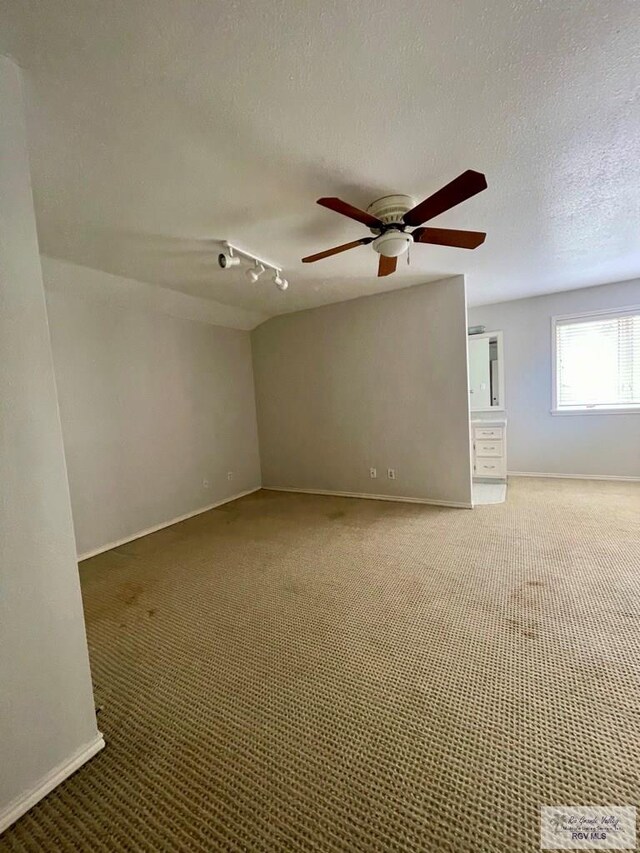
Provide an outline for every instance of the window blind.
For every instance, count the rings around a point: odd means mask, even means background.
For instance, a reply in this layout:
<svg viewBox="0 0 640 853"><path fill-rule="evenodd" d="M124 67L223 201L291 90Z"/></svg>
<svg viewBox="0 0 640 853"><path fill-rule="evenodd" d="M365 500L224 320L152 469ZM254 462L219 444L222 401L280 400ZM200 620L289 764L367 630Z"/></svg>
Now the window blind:
<svg viewBox="0 0 640 853"><path fill-rule="evenodd" d="M640 406L640 308L633 311L592 315L588 317L557 320L555 328L556 340L556 408L622 408Z"/></svg>

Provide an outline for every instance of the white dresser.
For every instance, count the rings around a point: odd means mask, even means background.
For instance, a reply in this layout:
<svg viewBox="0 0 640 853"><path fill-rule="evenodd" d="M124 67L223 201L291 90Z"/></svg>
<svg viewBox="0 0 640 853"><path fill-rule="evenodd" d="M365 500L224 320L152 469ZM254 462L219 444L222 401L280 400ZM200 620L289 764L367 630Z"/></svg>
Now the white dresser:
<svg viewBox="0 0 640 853"><path fill-rule="evenodd" d="M507 472L506 455L506 419L490 419L482 420L476 419L471 421L471 434L473 465L473 480L480 480L484 479L506 481Z"/></svg>

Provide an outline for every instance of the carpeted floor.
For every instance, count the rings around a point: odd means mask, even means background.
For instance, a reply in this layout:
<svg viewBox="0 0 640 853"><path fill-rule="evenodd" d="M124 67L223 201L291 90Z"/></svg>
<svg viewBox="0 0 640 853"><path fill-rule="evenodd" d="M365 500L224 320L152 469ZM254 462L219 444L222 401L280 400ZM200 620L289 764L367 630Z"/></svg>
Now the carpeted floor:
<svg viewBox="0 0 640 853"><path fill-rule="evenodd" d="M640 804L640 488L639 484L513 479L504 504L462 510L263 491L85 562L81 573L99 720L108 747L5 833L0 846L11 851L202 850L291 851L538 851L539 804Z"/></svg>

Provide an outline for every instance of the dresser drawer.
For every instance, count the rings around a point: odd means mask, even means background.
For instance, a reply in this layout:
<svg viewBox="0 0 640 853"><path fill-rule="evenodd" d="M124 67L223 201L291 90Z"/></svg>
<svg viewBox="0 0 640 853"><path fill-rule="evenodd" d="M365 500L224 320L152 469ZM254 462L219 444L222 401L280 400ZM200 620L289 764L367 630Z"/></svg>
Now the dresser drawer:
<svg viewBox="0 0 640 853"><path fill-rule="evenodd" d="M503 436L503 427L474 427L474 437L476 441L479 439L497 439L502 440Z"/></svg>
<svg viewBox="0 0 640 853"><path fill-rule="evenodd" d="M478 477L491 477L504 478L506 474L504 459L476 458L474 468L474 475Z"/></svg>
<svg viewBox="0 0 640 853"><path fill-rule="evenodd" d="M476 457L503 457L503 441L499 439L498 440L484 439L477 439L475 443L475 451Z"/></svg>

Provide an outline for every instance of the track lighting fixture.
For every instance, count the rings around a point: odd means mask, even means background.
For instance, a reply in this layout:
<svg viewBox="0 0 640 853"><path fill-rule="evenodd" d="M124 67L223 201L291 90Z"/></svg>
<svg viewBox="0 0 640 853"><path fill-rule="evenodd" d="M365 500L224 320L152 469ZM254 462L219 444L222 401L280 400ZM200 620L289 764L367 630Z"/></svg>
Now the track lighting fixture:
<svg viewBox="0 0 640 853"><path fill-rule="evenodd" d="M245 274L251 283L256 283L266 270L270 270L273 274L273 281L280 290L284 291L288 289L289 285L288 281L282 276L282 270L273 264L263 260L244 250L238 248L225 241L222 245L224 251L218 255L218 262L221 269L226 269L238 265L243 261L249 262L253 265L246 270Z"/></svg>

